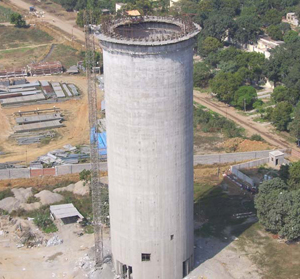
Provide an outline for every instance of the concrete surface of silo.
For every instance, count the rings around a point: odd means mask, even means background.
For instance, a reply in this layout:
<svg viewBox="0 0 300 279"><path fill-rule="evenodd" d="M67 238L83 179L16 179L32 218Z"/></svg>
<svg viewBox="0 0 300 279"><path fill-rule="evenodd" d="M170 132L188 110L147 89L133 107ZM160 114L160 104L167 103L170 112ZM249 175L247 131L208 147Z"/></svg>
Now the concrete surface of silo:
<svg viewBox="0 0 300 279"><path fill-rule="evenodd" d="M103 49L107 131L109 189L112 253L116 272L125 278L144 279L181 279L190 272L193 266L194 229L193 222L193 48L196 36L200 30L199 26L187 20L168 18L144 17L142 18L124 18L108 20L102 24L99 39Z"/></svg>

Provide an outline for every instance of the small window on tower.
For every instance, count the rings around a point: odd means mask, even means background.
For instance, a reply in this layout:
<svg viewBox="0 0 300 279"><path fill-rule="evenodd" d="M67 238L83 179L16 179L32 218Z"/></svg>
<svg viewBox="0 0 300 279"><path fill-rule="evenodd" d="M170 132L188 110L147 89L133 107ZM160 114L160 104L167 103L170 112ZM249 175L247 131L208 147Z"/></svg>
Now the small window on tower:
<svg viewBox="0 0 300 279"><path fill-rule="evenodd" d="M152 254L148 254L142 253L141 256L141 260L144 261L150 261L151 255Z"/></svg>

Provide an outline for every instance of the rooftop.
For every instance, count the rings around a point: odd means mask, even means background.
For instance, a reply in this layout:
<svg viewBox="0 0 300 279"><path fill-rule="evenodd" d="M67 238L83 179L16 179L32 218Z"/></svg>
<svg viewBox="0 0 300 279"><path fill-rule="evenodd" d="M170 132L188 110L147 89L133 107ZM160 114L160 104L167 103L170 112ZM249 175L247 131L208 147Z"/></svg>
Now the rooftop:
<svg viewBox="0 0 300 279"><path fill-rule="evenodd" d="M276 157L279 156L285 155L284 154L284 153L278 150L276 150L269 153L269 154Z"/></svg>
<svg viewBox="0 0 300 279"><path fill-rule="evenodd" d="M200 31L200 26L192 22L190 18L161 17L151 16L147 16L141 17L131 17L109 18L101 24L101 32L99 36L100 41L112 42L113 43L131 45L165 45L187 40L197 35Z"/></svg>
<svg viewBox="0 0 300 279"><path fill-rule="evenodd" d="M73 217L78 216L79 218L83 218L83 217L80 213L74 206L72 203L68 203L70 204L66 204L54 205L50 206L50 210L56 219L59 219Z"/></svg>

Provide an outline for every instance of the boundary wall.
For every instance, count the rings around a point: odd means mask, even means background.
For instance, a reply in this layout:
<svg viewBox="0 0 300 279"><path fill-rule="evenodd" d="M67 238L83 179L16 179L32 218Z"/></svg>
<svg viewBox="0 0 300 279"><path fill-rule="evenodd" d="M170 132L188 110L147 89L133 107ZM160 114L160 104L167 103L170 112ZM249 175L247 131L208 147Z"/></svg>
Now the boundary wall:
<svg viewBox="0 0 300 279"><path fill-rule="evenodd" d="M82 164L65 165L57 166L53 168L45 169L39 170L41 169L20 168L4 169L0 170L0 180L11 179L23 178L27 178L34 177L42 175L54 175L56 176L68 174L78 173L85 169L90 171L90 163ZM194 165L203 164L218 164L244 161L265 158L269 156L269 152L274 150L266 150L262 151L244 152L235 153L231 153L204 155L194 155ZM100 162L100 167L101 171L107 171L107 162ZM284 152L286 150L279 150ZM248 163L253 163L252 161Z"/></svg>
<svg viewBox="0 0 300 279"><path fill-rule="evenodd" d="M269 163L269 157L268 157L266 158L265 158L253 161L240 164L231 166L230 169L231 173L238 177L240 179L246 182L252 186L254 186L254 182L253 179L252 179L240 171L239 170L239 169L243 169L252 168L261 165Z"/></svg>

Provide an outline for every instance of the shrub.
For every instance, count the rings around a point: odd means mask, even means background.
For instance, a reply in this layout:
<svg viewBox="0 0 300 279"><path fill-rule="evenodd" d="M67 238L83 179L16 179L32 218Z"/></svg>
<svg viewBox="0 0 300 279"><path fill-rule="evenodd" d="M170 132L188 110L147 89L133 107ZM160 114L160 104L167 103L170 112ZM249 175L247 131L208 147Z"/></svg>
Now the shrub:
<svg viewBox="0 0 300 279"><path fill-rule="evenodd" d="M84 169L84 170L79 173L80 180L82 180L86 181L86 182L91 180L91 171L89 170Z"/></svg>
<svg viewBox="0 0 300 279"><path fill-rule="evenodd" d="M41 229L46 233L56 232L58 230L56 226L53 222L51 218L50 217L50 212L46 213L47 211L45 212L37 212L37 213L34 218L34 223Z"/></svg>
<svg viewBox="0 0 300 279"><path fill-rule="evenodd" d="M258 134L253 134L250 138L250 140L256 141L260 141L264 142L265 140Z"/></svg>
<svg viewBox="0 0 300 279"><path fill-rule="evenodd" d="M14 196L13 195L13 194L11 190L12 189L7 189L0 192L0 200L4 199L5 198Z"/></svg>

